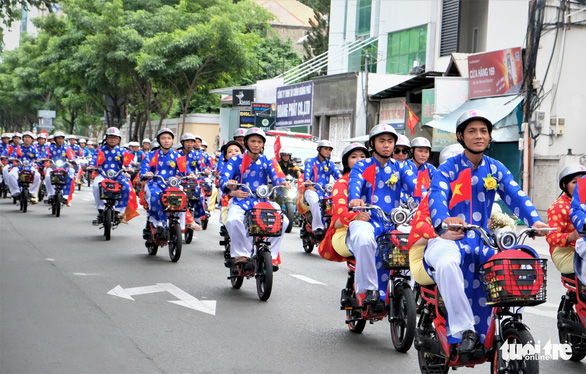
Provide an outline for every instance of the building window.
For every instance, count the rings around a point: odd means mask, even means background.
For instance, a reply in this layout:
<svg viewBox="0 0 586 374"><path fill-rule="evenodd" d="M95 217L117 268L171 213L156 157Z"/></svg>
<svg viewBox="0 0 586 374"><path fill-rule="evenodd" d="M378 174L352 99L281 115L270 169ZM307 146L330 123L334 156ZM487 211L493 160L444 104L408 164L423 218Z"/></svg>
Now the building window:
<svg viewBox="0 0 586 374"><path fill-rule="evenodd" d="M348 56L348 71L351 72L359 71L363 71L367 70L365 64L369 65L368 66L368 72L372 73L376 73L378 56L378 41L350 53Z"/></svg>
<svg viewBox="0 0 586 374"><path fill-rule="evenodd" d="M409 73L410 69L417 65L420 66L425 65L426 61L427 37L427 25L417 27L388 34L387 57L387 67L386 72L389 74L401 74L405 75Z"/></svg>
<svg viewBox="0 0 586 374"><path fill-rule="evenodd" d="M469 53L473 53L486 50L486 37L488 6L488 0L442 0L441 40L440 41L440 56L445 56L455 52Z"/></svg>
<svg viewBox="0 0 586 374"><path fill-rule="evenodd" d="M356 35L357 37L366 35L370 35L371 20L372 0L359 0L358 3L357 16Z"/></svg>
<svg viewBox="0 0 586 374"><path fill-rule="evenodd" d="M22 16L21 21L20 29L21 33L27 32L28 20L28 11L24 10L26 9L21 9Z"/></svg>

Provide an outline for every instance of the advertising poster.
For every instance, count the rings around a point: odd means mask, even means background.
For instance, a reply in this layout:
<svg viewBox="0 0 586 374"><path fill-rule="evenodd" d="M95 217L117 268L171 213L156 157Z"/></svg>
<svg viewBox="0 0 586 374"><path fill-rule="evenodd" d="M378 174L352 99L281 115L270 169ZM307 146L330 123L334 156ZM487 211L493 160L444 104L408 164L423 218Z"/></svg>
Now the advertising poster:
<svg viewBox="0 0 586 374"><path fill-rule="evenodd" d="M276 102L277 110L275 127L310 126L312 122L313 92L313 82L305 82L299 84L277 87L277 93Z"/></svg>
<svg viewBox="0 0 586 374"><path fill-rule="evenodd" d="M240 107L245 106L250 107L254 99L254 90L250 89L234 89L232 95L232 103L234 107Z"/></svg>
<svg viewBox="0 0 586 374"><path fill-rule="evenodd" d="M475 98L519 93L523 81L522 70L522 64L521 47L514 48L507 49L468 56L469 78L469 90L470 98Z"/></svg>
<svg viewBox="0 0 586 374"><path fill-rule="evenodd" d="M406 109L404 105L401 100L406 100L403 98L394 98L390 99L384 99L380 101L379 118L379 123L384 123L392 125L395 129L400 130L405 129L405 117Z"/></svg>
<svg viewBox="0 0 586 374"><path fill-rule="evenodd" d="M422 114L421 121L423 125L425 125L433 120L433 117L435 113L435 89L423 89L422 92Z"/></svg>

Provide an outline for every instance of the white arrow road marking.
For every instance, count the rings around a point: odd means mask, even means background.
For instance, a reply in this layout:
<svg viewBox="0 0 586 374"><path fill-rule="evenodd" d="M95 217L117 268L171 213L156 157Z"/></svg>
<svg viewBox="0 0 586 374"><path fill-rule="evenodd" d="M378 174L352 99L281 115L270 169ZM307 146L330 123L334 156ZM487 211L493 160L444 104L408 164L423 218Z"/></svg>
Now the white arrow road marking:
<svg viewBox="0 0 586 374"><path fill-rule="evenodd" d="M290 274L291 276L306 282L313 284L325 285L324 283L314 280L305 276L301 275Z"/></svg>
<svg viewBox="0 0 586 374"><path fill-rule="evenodd" d="M126 299L133 300L132 296L153 293L164 292L168 292L179 299L179 301L168 301L168 302L213 315L215 315L216 309L216 300L205 300L201 301L182 290L171 283L158 283L155 285L123 289L120 284L108 292L108 294Z"/></svg>

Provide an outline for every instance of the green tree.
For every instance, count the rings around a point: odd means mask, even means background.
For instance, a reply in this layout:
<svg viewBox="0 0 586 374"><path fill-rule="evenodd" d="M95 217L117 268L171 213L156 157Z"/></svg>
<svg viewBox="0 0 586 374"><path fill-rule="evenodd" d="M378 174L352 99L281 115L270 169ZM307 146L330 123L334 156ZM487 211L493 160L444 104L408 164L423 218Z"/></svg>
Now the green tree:
<svg viewBox="0 0 586 374"><path fill-rule="evenodd" d="M329 44L329 20L330 2L325 0L300 0L305 4L311 7L314 11L314 16L315 20L310 19L311 30L307 32L307 37L303 44L305 52L305 62L327 51Z"/></svg>

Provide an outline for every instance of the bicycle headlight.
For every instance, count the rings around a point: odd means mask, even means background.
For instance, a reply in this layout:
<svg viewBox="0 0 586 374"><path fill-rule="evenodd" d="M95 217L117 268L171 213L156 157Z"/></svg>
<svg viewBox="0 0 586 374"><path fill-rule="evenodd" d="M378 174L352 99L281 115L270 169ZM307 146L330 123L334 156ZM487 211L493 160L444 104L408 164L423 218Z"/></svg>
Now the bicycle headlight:
<svg viewBox="0 0 586 374"><path fill-rule="evenodd" d="M410 199L407 204L409 209L413 210L417 209L419 204L414 200L412 199Z"/></svg>
<svg viewBox="0 0 586 374"><path fill-rule="evenodd" d="M400 225L406 223L408 217L408 213L403 209L399 208L395 208L391 213L391 218L396 225Z"/></svg>
<svg viewBox="0 0 586 374"><path fill-rule="evenodd" d="M169 180L169 185L172 187L177 187L179 185L180 181L180 180L174 177L171 177Z"/></svg>
<svg viewBox="0 0 586 374"><path fill-rule="evenodd" d="M297 198L297 194L298 194L297 190L294 188L289 188L286 193L287 197L293 199Z"/></svg>
<svg viewBox="0 0 586 374"><path fill-rule="evenodd" d="M108 170L107 173L106 172L108 178L113 178L115 176L116 172L113 170Z"/></svg>
<svg viewBox="0 0 586 374"><path fill-rule="evenodd" d="M262 185L258 187L256 191L256 195L260 198L267 198L269 194L269 190L268 186L264 185Z"/></svg>
<svg viewBox="0 0 586 374"><path fill-rule="evenodd" d="M55 164L58 168L60 168L65 165L65 162L62 160L57 160Z"/></svg>
<svg viewBox="0 0 586 374"><path fill-rule="evenodd" d="M327 193L331 193L333 190L333 184L330 183L325 186L325 190Z"/></svg>
<svg viewBox="0 0 586 374"><path fill-rule="evenodd" d="M23 160L23 166L27 167L30 166L30 161L28 160Z"/></svg>
<svg viewBox="0 0 586 374"><path fill-rule="evenodd" d="M517 238L515 232L506 226L505 228L499 228L495 230L494 236L497 244L501 249L505 250L512 249L517 243Z"/></svg>

